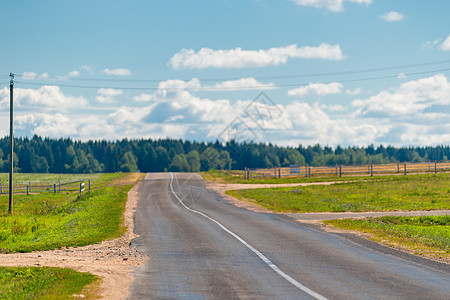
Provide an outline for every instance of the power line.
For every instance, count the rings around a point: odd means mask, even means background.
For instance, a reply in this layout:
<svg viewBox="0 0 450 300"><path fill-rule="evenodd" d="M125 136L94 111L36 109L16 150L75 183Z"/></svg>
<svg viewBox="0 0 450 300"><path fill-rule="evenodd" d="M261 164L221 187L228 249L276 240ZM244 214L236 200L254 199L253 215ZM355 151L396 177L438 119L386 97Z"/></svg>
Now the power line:
<svg viewBox="0 0 450 300"><path fill-rule="evenodd" d="M360 69L343 71L316 73L303 74L262 76L245 76L247 77L251 77L262 80L281 79L287 79L311 77L345 75L378 72L399 69L420 67L441 64L450 63L450 60L441 60L443 61L438 61L392 66L390 66L375 68ZM122 78L124 79L110 78L91 78L69 77L57 77L53 78L37 79L29 78L35 80L68 81L87 81L110 82L159 82L169 80L167 79L130 79ZM204 78L199 80L204 82L221 81L227 81L238 80L234 77L224 77L220 78ZM193 78L188 79L179 79L187 82ZM24 77L24 73L20 75L15 75L18 77ZM8 75L4 76L8 78Z"/></svg>
<svg viewBox="0 0 450 300"><path fill-rule="evenodd" d="M311 83L280 84L272 86L268 85L260 85L241 87L216 87L212 86L194 87L172 88L146 87L138 87L116 86L106 86L76 85L64 84L42 83L22 81L17 81L16 79L15 83L30 85L34 85L43 86L41 85L55 86L69 88L96 89L106 88L122 90L149 90L153 91L160 90L183 90L206 91L236 90L271 89L269 88L286 87L305 86ZM336 80L321 82L325 84L334 82L343 83L357 82L366 81L386 79L396 78L400 75L397 74L393 75L389 75L373 77L360 78L341 80ZM450 71L450 68L445 68L443 69L438 69L420 72L406 73L402 75L406 76L413 76L434 73Z"/></svg>

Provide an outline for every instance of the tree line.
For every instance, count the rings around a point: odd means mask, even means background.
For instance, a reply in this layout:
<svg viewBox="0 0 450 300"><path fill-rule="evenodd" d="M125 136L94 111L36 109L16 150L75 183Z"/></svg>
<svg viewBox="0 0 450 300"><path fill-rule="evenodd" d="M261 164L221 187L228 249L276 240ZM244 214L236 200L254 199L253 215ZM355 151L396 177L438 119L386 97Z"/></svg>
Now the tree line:
<svg viewBox="0 0 450 300"><path fill-rule="evenodd" d="M31 138L15 138L14 150L14 166L15 172L29 173L84 173L107 172L151 172L174 171L191 172L206 171L212 169L232 169L281 167L290 165L311 166L378 164L397 162L447 161L450 156L450 146L399 147L388 146L344 147L339 146L335 148L320 145L291 147L283 147L271 144L257 143L239 143L232 141L225 144L218 142L196 142L171 139L145 139L109 141L102 140L81 142L66 138L55 139L43 138L36 135ZM5 137L0 140L0 172L9 172L9 137Z"/></svg>

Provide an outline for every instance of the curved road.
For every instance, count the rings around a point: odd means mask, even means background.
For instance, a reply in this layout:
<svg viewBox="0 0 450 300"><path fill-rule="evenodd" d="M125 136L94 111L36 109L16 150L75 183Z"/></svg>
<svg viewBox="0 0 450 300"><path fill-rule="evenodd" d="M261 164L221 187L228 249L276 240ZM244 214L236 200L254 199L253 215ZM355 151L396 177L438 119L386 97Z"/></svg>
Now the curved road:
<svg viewBox="0 0 450 300"><path fill-rule="evenodd" d="M150 257L147 264L135 270L130 299L152 299L156 298L173 299L226 299L245 298L268 299L450 299L450 265L431 261L388 248L352 235L326 232L315 226L296 222L293 218L279 214L258 213L234 206L212 191L206 189L203 181L199 175L186 173L150 173L141 183L138 190L139 201L135 216L135 233L141 236L131 243L136 249L147 253Z"/></svg>

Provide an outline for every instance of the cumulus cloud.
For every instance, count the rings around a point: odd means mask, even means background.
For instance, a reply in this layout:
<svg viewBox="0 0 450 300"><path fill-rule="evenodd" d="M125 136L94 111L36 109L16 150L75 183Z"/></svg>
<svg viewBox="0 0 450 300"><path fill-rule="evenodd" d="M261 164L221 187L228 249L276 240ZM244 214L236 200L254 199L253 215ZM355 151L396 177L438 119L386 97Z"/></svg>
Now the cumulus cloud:
<svg viewBox="0 0 450 300"><path fill-rule="evenodd" d="M361 93L361 88L355 88L354 90L350 90L350 89L345 90L345 93L348 95L353 96L357 95Z"/></svg>
<svg viewBox="0 0 450 300"><path fill-rule="evenodd" d="M75 77L80 75L80 72L76 70L70 72L66 75L69 77Z"/></svg>
<svg viewBox="0 0 450 300"><path fill-rule="evenodd" d="M344 10L343 4L345 1L360 4L364 4L368 5L372 3L372 0L293 0L294 3L301 6L310 6L318 8L322 8L335 12L340 12Z"/></svg>
<svg viewBox="0 0 450 300"><path fill-rule="evenodd" d="M391 11L379 17L381 18L388 22L398 22L403 20L404 19L404 15L398 12L394 11Z"/></svg>
<svg viewBox="0 0 450 300"><path fill-rule="evenodd" d="M84 97L78 96L65 96L58 86L51 86L45 85L37 89L32 89L14 88L14 102L16 106L24 109L38 111L47 110L58 111L77 108L82 108L87 105L87 101ZM9 88L4 87L0 92L0 109L5 106L9 106Z"/></svg>
<svg viewBox="0 0 450 300"><path fill-rule="evenodd" d="M449 35L440 46L440 49L446 51L450 51L450 35Z"/></svg>
<svg viewBox="0 0 450 300"><path fill-rule="evenodd" d="M439 74L434 76L406 82L392 89L380 92L369 98L356 100L349 106L341 103L311 104L296 100L284 103L264 102L254 102L253 97L236 100L216 97L199 97L193 92L205 88L198 79L186 80L167 80L159 83L159 89L153 93L138 94L131 106L110 106L101 110L87 109L87 99L66 95L56 87L48 86L34 90L16 88L17 103L16 126L19 135L31 136L35 134L52 137L70 136L71 138L83 140L91 139L154 138L178 138L202 141L220 139L235 119L246 125L243 130L251 130L256 142L267 142L295 146L299 144L308 145L318 143L332 145L366 145L370 144L415 145L430 145L450 143L450 84L446 76ZM300 95L323 95L337 93L358 94L360 89L346 90L339 83L329 84L313 83L296 92ZM0 89L0 124L8 124L9 88ZM235 81L218 83L217 88L236 88L258 83L255 79L243 78ZM96 96L111 97L119 97L124 92L114 89L99 89ZM223 97L223 93L213 94Z"/></svg>
<svg viewBox="0 0 450 300"><path fill-rule="evenodd" d="M446 77L442 73L434 76L404 83L393 92L383 91L376 95L364 100L356 100L352 102L352 105L359 108L357 113L365 116L372 116L379 117L416 115L433 106L440 105L446 106L450 104L450 85Z"/></svg>
<svg viewBox="0 0 450 300"><path fill-rule="evenodd" d="M292 89L288 91L288 95L292 96L296 96L303 97L309 95L315 95L322 96L334 94L339 94L341 93L343 88L344 88L343 84L336 82L332 82L334 83L327 83L329 84L321 83L312 83L306 86L303 86L298 88Z"/></svg>
<svg viewBox="0 0 450 300"><path fill-rule="evenodd" d="M289 58L319 59L336 60L341 60L345 58L341 50L339 45L331 45L323 43L316 47L310 46L299 47L295 44L285 47L272 48L267 50L244 50L239 47L234 49L218 50L207 48L203 48L196 52L192 49L183 49L171 58L169 64L173 69L193 69L216 68L238 68L253 67L276 66L282 64L286 64Z"/></svg>
<svg viewBox="0 0 450 300"><path fill-rule="evenodd" d="M137 102L147 102L152 100L153 98L154 97L150 94L142 93L138 95L133 97L133 99Z"/></svg>
<svg viewBox="0 0 450 300"><path fill-rule="evenodd" d="M107 68L105 69L101 72L108 75L123 76L131 76L132 74L130 70L122 68L114 69L109 69Z"/></svg>
<svg viewBox="0 0 450 300"><path fill-rule="evenodd" d="M33 128L31 133L46 137L51 137L72 136L77 135L77 124L69 116L58 113L54 114L40 113L33 113L31 114L18 115L15 119L17 129L23 129L31 126Z"/></svg>
<svg viewBox="0 0 450 300"><path fill-rule="evenodd" d="M276 84L272 83L265 84L258 81L252 77L242 78L237 80L233 80L225 81L215 84L214 86L206 87L207 90L216 91L222 91L245 90L267 90L276 89Z"/></svg>
<svg viewBox="0 0 450 300"><path fill-rule="evenodd" d="M115 101L114 97L122 94L124 92L121 90L109 88L101 88L96 92L100 95L96 96L95 100L100 103L112 103Z"/></svg>
<svg viewBox="0 0 450 300"><path fill-rule="evenodd" d="M25 79L29 80L32 79L32 80L37 79L47 79L49 77L47 72L39 75L38 73L32 72L25 72L22 74L22 78Z"/></svg>

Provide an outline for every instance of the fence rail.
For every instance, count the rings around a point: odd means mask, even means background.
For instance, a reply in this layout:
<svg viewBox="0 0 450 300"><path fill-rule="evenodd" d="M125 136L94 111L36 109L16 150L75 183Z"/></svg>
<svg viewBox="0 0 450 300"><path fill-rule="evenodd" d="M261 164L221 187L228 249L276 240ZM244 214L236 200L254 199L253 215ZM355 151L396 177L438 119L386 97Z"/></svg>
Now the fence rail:
<svg viewBox="0 0 450 300"><path fill-rule="evenodd" d="M90 192L91 186L91 180L60 181L60 180L55 182L38 182L18 183L13 183L13 190L14 194L28 194L49 193L72 192L82 192L86 191ZM0 194L9 194L9 183L0 183Z"/></svg>
<svg viewBox="0 0 450 300"><path fill-rule="evenodd" d="M401 163L379 164L372 164L355 166L353 165L341 165L322 167L316 167L298 166L294 165L289 167L273 168L246 168L244 173L245 179L256 178L272 178L295 177L316 177L325 176L329 177L334 176L340 177L345 176L354 176L358 175L363 176L398 174L406 175L410 173L434 173L450 171L450 162L429 162L425 163Z"/></svg>

